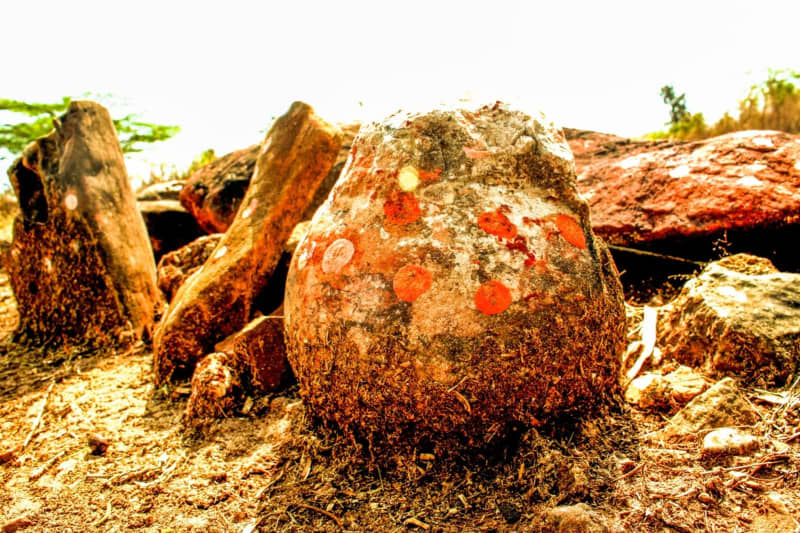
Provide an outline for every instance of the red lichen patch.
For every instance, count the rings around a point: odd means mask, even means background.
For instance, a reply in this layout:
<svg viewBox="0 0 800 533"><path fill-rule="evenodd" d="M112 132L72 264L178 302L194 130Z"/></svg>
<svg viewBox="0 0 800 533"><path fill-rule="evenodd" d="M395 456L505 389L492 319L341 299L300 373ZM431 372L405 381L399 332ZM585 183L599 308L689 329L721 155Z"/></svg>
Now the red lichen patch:
<svg viewBox="0 0 800 533"><path fill-rule="evenodd" d="M483 313L489 315L499 314L506 310L512 302L512 298L509 289L500 282L493 280L481 285L476 292L474 299L477 308Z"/></svg>
<svg viewBox="0 0 800 533"><path fill-rule="evenodd" d="M571 216L560 214L555 217L555 223L559 231L566 241L575 246L582 249L586 248L585 236L581 227Z"/></svg>
<svg viewBox="0 0 800 533"><path fill-rule="evenodd" d="M525 266L528 267L532 267L538 263L537 259L534 253L529 250L527 244L527 240L523 235L518 235L513 239L506 243L506 247L510 250L515 251L519 251L526 255Z"/></svg>
<svg viewBox="0 0 800 533"><path fill-rule="evenodd" d="M431 287L433 278L431 273L426 269L417 265L410 264L405 266L398 271L394 277L393 284L393 288L395 293L400 300L408 302L412 302L424 293Z"/></svg>
<svg viewBox="0 0 800 533"><path fill-rule="evenodd" d="M419 178L426 182L437 181L440 177L442 172L442 168L435 168L432 172L420 169L418 172L419 174Z"/></svg>
<svg viewBox="0 0 800 533"><path fill-rule="evenodd" d="M486 157L492 154L492 152L488 151L475 150L467 147L463 147L463 151L468 158L475 159L481 159Z"/></svg>
<svg viewBox="0 0 800 533"><path fill-rule="evenodd" d="M409 224L414 222L421 216L421 210L415 196L411 192L396 191L389 196L384 205L384 213L389 222L394 224L403 225Z"/></svg>
<svg viewBox="0 0 800 533"><path fill-rule="evenodd" d="M498 209L497 211L484 213L479 216L478 221L478 225L486 232L501 238L512 239L517 235L517 227Z"/></svg>

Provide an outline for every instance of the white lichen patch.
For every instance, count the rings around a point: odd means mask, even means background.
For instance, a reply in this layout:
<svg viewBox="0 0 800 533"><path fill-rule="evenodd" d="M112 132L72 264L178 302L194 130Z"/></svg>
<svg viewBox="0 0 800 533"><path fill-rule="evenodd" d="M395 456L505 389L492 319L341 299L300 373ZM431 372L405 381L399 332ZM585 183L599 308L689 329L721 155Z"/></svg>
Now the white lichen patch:
<svg viewBox="0 0 800 533"><path fill-rule="evenodd" d="M415 167L409 165L402 167L398 174L398 181L400 189L407 192L415 191L419 184L419 172Z"/></svg>
<svg viewBox="0 0 800 533"><path fill-rule="evenodd" d="M746 187L750 187L761 186L765 183L753 176L745 176L736 180L735 184L739 186Z"/></svg>
<svg viewBox="0 0 800 533"><path fill-rule="evenodd" d="M767 168L768 168L766 164L760 163L753 163L747 167L749 171L755 174Z"/></svg>
<svg viewBox="0 0 800 533"><path fill-rule="evenodd" d="M619 164L620 167L626 170L637 167L639 166L641 162L639 156L631 156L621 161Z"/></svg>
<svg viewBox="0 0 800 533"><path fill-rule="evenodd" d="M227 248L226 246L222 246L214 255L213 259L218 259L224 256L227 252Z"/></svg>
<svg viewBox="0 0 800 533"><path fill-rule="evenodd" d="M734 301L738 303L747 303L748 299L746 294L743 292L738 290L731 286L727 285L722 286L718 287L717 292L721 295Z"/></svg>
<svg viewBox="0 0 800 533"><path fill-rule="evenodd" d="M74 193L70 193L66 195L64 200L66 208L69 210L75 210L78 205L78 201L77 197Z"/></svg>
<svg viewBox="0 0 800 533"><path fill-rule="evenodd" d="M686 177L690 174L691 170L688 165L680 165L676 167L671 169L668 174L672 178L677 179L681 178Z"/></svg>
<svg viewBox="0 0 800 533"><path fill-rule="evenodd" d="M756 137L752 139L752 143L756 146L771 148L774 148L774 144L770 138L764 137Z"/></svg>
<svg viewBox="0 0 800 533"><path fill-rule="evenodd" d="M331 243L326 250L323 256L322 263L322 271L329 274L335 274L340 272L351 260L355 250L353 243L349 239L340 238Z"/></svg>
<svg viewBox="0 0 800 533"><path fill-rule="evenodd" d="M258 200L254 199L248 204L247 208L242 211L242 213L241 218L246 219L250 217L258 204Z"/></svg>

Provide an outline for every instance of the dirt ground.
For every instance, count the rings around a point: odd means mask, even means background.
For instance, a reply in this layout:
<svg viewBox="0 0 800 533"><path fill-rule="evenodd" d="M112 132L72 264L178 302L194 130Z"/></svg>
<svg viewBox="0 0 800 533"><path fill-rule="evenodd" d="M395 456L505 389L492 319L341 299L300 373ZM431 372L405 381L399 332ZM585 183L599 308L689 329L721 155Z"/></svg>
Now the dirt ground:
<svg viewBox="0 0 800 533"><path fill-rule="evenodd" d="M387 531L555 531L552 508L583 502L592 508L560 524L564 531L623 531L800 532L800 391L787 391L788 402L777 404L759 401L760 391L745 391L763 419L751 429L766 442L783 442L780 453L771 445L745 457L702 458L698 440L678 445L654 442L646 437L664 423L670 412L644 413L621 404L605 415L579 420L562 420L515 434L496 449L457 459L441 459L421 454L380 463L339 435L314 424L294 389L246 402L241 412L202 431L186 429L181 420L189 388L187 382L154 389L151 372L152 354L147 347L84 353L28 348L5 341L0 353L0 531L147 531L158 532ZM5 273L0 273L0 334L6 338L16 323L15 303Z"/></svg>

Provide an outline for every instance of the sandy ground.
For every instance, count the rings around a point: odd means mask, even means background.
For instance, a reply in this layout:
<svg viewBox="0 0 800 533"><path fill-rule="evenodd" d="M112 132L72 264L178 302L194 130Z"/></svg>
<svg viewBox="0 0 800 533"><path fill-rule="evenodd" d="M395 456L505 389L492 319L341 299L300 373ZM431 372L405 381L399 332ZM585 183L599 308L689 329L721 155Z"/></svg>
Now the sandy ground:
<svg viewBox="0 0 800 533"><path fill-rule="evenodd" d="M697 441L674 446L651 442L644 437L662 424L669 413L644 413L623 406L605 415L581 421L561 421L513 436L499 448L452 461L422 456L402 457L380 464L338 434L315 425L293 389L247 402L243 412L199 432L185 428L181 420L189 388L185 382L155 390L151 377L152 353L144 345L125 352L68 353L23 347L6 341L0 355L0 531L146 531L151 532L216 531L547 531L548 515L554 507L582 502L592 506L596 519L612 531L762 531L772 533L800 531L800 401L780 406L758 402L756 391L747 391L763 420L752 429L764 439L785 443L780 454L771 444L745 457L702 458ZM0 327L4 338L16 323L15 305L4 273L0 275ZM91 439L107 441L107 451L95 454L90 445ZM591 531L589 521L565 531Z"/></svg>

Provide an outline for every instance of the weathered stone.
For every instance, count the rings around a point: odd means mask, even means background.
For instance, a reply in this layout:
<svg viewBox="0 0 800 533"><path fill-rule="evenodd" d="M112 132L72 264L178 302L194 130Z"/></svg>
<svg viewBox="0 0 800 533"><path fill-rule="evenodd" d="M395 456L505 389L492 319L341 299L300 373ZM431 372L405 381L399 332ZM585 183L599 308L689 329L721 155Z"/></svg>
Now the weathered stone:
<svg viewBox="0 0 800 533"><path fill-rule="evenodd" d="M545 531L553 531L556 533L605 533L609 530L602 516L585 503L580 503L573 505L556 507L548 512L546 516L546 527Z"/></svg>
<svg viewBox="0 0 800 533"><path fill-rule="evenodd" d="M210 419L222 417L232 411L241 394L241 385L238 372L235 364L227 354L215 352L204 357L197 363L191 382L191 392L186 408L185 417L188 423L195 425L201 425Z"/></svg>
<svg viewBox="0 0 800 533"><path fill-rule="evenodd" d="M284 322L283 309L279 308L270 315L258 317L252 321L244 328L216 345L215 350L227 353L235 363L242 376L241 380L248 391L258 394L278 389L289 370L284 339Z"/></svg>
<svg viewBox="0 0 800 533"><path fill-rule="evenodd" d="M223 233L203 236L180 248L164 255L159 262L157 271L158 277L158 286L165 295L168 301L171 301L179 288L189 276L201 268L203 264L207 261L222 239Z"/></svg>
<svg viewBox="0 0 800 533"><path fill-rule="evenodd" d="M708 382L704 376L685 366L680 366L679 368L665 375L653 373L648 373L638 377L631 382L625 392L625 399L630 403L644 409L655 407L666 407L685 404L708 388Z"/></svg>
<svg viewBox="0 0 800 533"><path fill-rule="evenodd" d="M285 115L278 119L268 133L257 162L254 176L237 216L208 261L180 287L156 331L154 346L156 381L160 382L170 377L176 366L190 368L220 340L243 327L249 319L253 300L264 288L281 257L285 243L307 207L317 187L330 169L340 148L341 132L315 115L311 106L296 101Z"/></svg>
<svg viewBox="0 0 800 533"><path fill-rule="evenodd" d="M596 134L600 139L573 131L571 145L575 151L579 188L591 206L593 229L599 235L616 244L640 243L675 237L700 236L731 229L756 229L800 221L800 136L772 131L748 131L732 133L698 142L638 142Z"/></svg>
<svg viewBox="0 0 800 533"><path fill-rule="evenodd" d="M620 283L607 250L590 232L587 205L578 198L571 157L561 133L541 118L534 119L499 104L474 110L439 110L421 114L396 114L383 123L362 126L342 176L312 221L308 233L295 252L287 281L285 308L288 356L311 412L362 436L413 445L419 439L480 445L503 433L508 425L564 411L587 412L619 392L617 381L626 326Z"/></svg>
<svg viewBox="0 0 800 533"><path fill-rule="evenodd" d="M87 101L74 101L56 124L56 130L32 143L8 171L20 204L21 213L15 221L13 246L8 259L8 268L20 315L19 333L33 341L78 344L91 344L132 337L138 338L151 330L160 295L156 286L155 264L145 228L130 187L119 143L109 114L101 105Z"/></svg>
<svg viewBox="0 0 800 533"><path fill-rule="evenodd" d="M197 170L186 182L180 195L181 202L195 217L203 228L210 233L227 231L234 218L249 185L261 145L254 145L248 148L234 152L220 158ZM343 142L336 160L328 173L316 191L302 218L309 219L326 198L339 176L349 153L353 138L358 131L361 123L339 124L343 132Z"/></svg>
<svg viewBox="0 0 800 533"><path fill-rule="evenodd" d="M720 428L707 433L703 440L702 451L704 455L746 455L760 447L758 438L751 434L736 428Z"/></svg>
<svg viewBox="0 0 800 533"><path fill-rule="evenodd" d="M169 181L155 183L139 190L136 195L137 201L141 202L148 201L152 201L169 200L178 201L180 193L184 185L184 180L171 180Z"/></svg>
<svg viewBox="0 0 800 533"><path fill-rule="evenodd" d="M777 272L768 260L739 253L709 264L698 276L687 283L677 298L667 309L659 326L659 343L666 357L671 357L683 364L701 368L706 374L718 377L728 375L737 376L754 385L780 385L800 368L800 275Z"/></svg>
<svg viewBox="0 0 800 533"><path fill-rule="evenodd" d="M697 438L702 430L733 426L748 425L754 423L758 420L758 415L742 396L732 378L725 378L703 393L696 397L670 419L666 427L655 434L655 437L670 440L681 440Z"/></svg>
<svg viewBox="0 0 800 533"><path fill-rule="evenodd" d="M155 201L138 201L137 205L145 223L153 252L157 262L166 253L173 251L193 241L206 233L199 226L193 216L187 212L177 200L157 200Z"/></svg>

